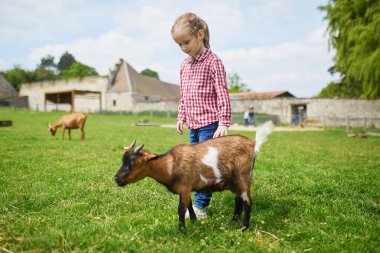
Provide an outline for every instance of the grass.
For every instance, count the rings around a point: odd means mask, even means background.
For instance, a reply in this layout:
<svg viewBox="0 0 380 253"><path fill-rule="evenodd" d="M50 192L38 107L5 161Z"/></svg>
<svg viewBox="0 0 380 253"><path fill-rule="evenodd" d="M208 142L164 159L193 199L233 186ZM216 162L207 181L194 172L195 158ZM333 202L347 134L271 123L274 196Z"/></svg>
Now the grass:
<svg viewBox="0 0 380 253"><path fill-rule="evenodd" d="M255 166L254 203L250 229L244 233L240 233L240 224L235 224L231 221L234 197L230 192L215 193L210 208L212 217L206 220L199 220L194 223L187 222L188 233L184 235L178 232L177 208L178 196L170 193L162 186L151 179L146 179L123 188L117 187L112 178L121 164L122 145L129 145L135 137L138 144L144 143L146 149L158 153L163 153L175 144L188 142L188 131L183 137L175 133L175 129L154 127L138 127L134 125L142 117L130 115L90 115L86 127L86 141L80 142L80 131L72 131L73 141L60 140L60 129L54 138L47 132L47 122L56 120L62 113L45 113L0 108L0 120L13 120L13 126L0 128L0 247L15 252L187 252L299 252L379 252L380 210L380 138L371 136L364 139L348 138L343 131L305 132L274 132L264 146ZM169 123L174 119L143 116L152 122ZM231 132L253 137L252 132Z"/></svg>

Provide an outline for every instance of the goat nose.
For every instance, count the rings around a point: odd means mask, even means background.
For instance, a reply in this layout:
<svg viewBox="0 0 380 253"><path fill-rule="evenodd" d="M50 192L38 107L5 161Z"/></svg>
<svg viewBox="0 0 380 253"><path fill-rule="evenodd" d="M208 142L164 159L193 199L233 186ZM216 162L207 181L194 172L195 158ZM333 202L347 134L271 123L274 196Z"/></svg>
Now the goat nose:
<svg viewBox="0 0 380 253"><path fill-rule="evenodd" d="M118 183L119 181L119 177L116 175L114 178L115 182Z"/></svg>

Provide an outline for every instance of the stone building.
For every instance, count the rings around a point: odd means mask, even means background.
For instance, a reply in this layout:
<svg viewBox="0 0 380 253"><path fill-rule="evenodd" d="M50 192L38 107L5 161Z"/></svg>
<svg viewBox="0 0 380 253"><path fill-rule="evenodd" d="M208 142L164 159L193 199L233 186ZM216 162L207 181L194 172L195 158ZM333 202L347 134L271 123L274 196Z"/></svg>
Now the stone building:
<svg viewBox="0 0 380 253"><path fill-rule="evenodd" d="M242 97L232 94L231 99L232 107L234 112L240 112L245 111L248 106L254 106L256 112L264 113L278 117L278 124L291 124L295 125L301 121L307 120L310 122L314 122L319 125L332 126L346 126L347 124L353 126L372 126L380 127L380 100L338 99L340 98L308 98L284 97L265 98L253 99L249 97Z"/></svg>
<svg viewBox="0 0 380 253"><path fill-rule="evenodd" d="M43 110L48 111L55 110L93 112L108 111L127 111L131 112L150 111L156 111L177 112L180 93L178 85L165 82L141 75L121 58L111 71L109 77L88 77L81 79L58 80L47 82L40 82L22 85L19 95L28 99L29 108L33 110ZM297 98L287 91L275 91L273 92L255 92L231 94L232 112L238 116L250 106L254 106L256 112L271 115L275 118L277 124L295 124L308 120L326 126L336 126L349 125L354 126L373 125L380 128L380 100L339 99Z"/></svg>
<svg viewBox="0 0 380 253"><path fill-rule="evenodd" d="M141 75L126 62L122 59L110 73L109 84L106 97L106 111L131 111L135 112L147 110L167 110L168 108L163 105L160 106L161 102L167 103L174 102L176 105L180 96L179 85L177 85L165 82L152 78Z"/></svg>
<svg viewBox="0 0 380 253"><path fill-rule="evenodd" d="M72 111L89 112L112 111L141 111L141 107L149 109L149 106L141 106L142 103L148 103L164 101L178 100L179 96L179 86L141 75L126 62L122 58L111 71L109 77L87 77L80 79L75 79L48 81L22 84L19 95L28 97L29 107L33 110L39 110L50 111L55 110ZM160 111L160 106L155 108Z"/></svg>
<svg viewBox="0 0 380 253"><path fill-rule="evenodd" d="M17 97L17 90L5 79L3 75L0 74L0 100L3 100L11 98Z"/></svg>
<svg viewBox="0 0 380 253"><path fill-rule="evenodd" d="M18 93L16 89L5 79L3 75L0 74L0 106L9 106L23 108L27 107L27 97L22 97L18 96Z"/></svg>

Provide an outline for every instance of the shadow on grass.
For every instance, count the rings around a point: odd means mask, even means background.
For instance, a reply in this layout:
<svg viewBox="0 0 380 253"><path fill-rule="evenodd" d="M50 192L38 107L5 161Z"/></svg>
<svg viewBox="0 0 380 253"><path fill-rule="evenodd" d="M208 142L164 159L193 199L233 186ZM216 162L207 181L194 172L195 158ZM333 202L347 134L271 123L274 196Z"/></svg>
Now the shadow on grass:
<svg viewBox="0 0 380 253"><path fill-rule="evenodd" d="M254 202L252 207L250 225L251 229L257 227L268 231L279 230L286 230L288 226L287 222L291 219L291 215L296 212L297 209L301 208L300 204L297 200L288 198L286 199L272 196L264 193L254 198ZM215 220L216 226L221 223L227 224L226 230L233 230L241 228L244 212L240 221L236 223L232 221L232 219L234 208L234 195L228 192L220 194L218 197L218 193L214 194L211 206L210 207L210 212L211 220Z"/></svg>

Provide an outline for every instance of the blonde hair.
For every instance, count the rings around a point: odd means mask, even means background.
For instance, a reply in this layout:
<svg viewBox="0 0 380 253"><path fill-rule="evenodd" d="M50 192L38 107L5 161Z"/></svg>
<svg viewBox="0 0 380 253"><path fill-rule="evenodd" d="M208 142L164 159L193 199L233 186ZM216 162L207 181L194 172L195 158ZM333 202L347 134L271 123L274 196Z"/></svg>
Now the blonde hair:
<svg viewBox="0 0 380 253"><path fill-rule="evenodd" d="M171 33L173 33L174 29L180 25L182 25L189 28L190 32L193 36L197 34L199 30L203 30L205 33L204 40L203 38L203 43L206 48L210 48L209 40L210 42L210 35L207 23L202 19L195 14L193 13L185 13L177 18L173 26L172 25Z"/></svg>

